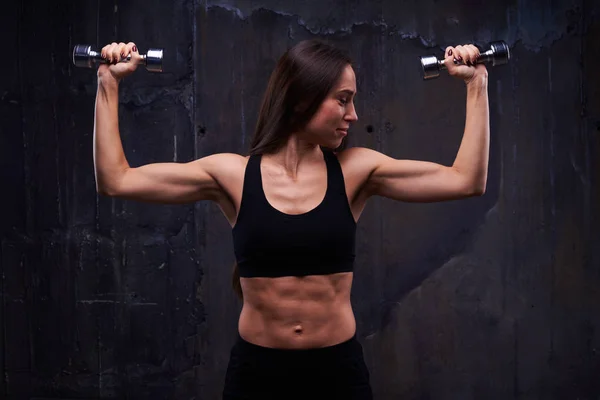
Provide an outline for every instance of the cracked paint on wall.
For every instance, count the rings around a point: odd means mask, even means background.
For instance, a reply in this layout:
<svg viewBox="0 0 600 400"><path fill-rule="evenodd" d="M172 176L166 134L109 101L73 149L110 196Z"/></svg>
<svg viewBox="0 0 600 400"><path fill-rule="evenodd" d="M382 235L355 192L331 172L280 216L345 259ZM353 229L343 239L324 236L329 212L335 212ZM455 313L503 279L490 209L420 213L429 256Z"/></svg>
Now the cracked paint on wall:
<svg viewBox="0 0 600 400"><path fill-rule="evenodd" d="M520 1L505 2L461 1L439 2L432 0L418 2L407 8L406 4L385 1L365 2L340 0L324 2L293 2L282 0L247 1L243 0L206 0L206 8L218 7L228 10L241 19L246 19L258 10L268 10L282 16L297 18L298 24L314 34L325 35L350 34L355 26L367 25L384 27L389 33L404 38L419 38L425 46L444 46L450 43L462 43L465 39L483 45L493 40L506 40L511 46L520 41L528 50L538 50L551 44L565 35L571 33L577 23L577 17L582 11L583 2L574 0L524 2ZM596 9L592 8L590 11L596 13Z"/></svg>

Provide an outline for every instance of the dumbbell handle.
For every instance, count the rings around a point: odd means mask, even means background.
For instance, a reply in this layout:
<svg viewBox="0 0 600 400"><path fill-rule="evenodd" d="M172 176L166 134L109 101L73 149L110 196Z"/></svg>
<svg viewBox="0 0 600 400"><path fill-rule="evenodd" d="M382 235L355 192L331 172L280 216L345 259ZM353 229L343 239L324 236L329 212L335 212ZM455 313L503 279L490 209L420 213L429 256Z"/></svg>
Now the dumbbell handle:
<svg viewBox="0 0 600 400"><path fill-rule="evenodd" d="M76 67L92 68L99 63L109 63L108 60L103 59L100 52L92 48L92 45L75 45L73 52L73 62ZM142 58L143 63L148 71L153 72L162 72L163 49L149 49L146 54L139 54ZM118 62L127 62L131 61L131 55L129 54Z"/></svg>

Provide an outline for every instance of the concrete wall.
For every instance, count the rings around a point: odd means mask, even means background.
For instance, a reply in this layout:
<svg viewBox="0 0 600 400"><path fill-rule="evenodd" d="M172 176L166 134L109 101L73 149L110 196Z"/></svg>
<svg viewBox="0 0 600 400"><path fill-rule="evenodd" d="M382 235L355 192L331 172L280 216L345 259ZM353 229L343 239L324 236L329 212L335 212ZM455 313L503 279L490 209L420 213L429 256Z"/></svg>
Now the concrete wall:
<svg viewBox="0 0 600 400"><path fill-rule="evenodd" d="M0 338L0 399L46 398L219 399L240 305L229 287L233 255L230 228L215 205L203 202L192 205L164 206L112 199L96 195L92 155L93 110L96 86L95 71L74 68L70 60L73 44L134 40L142 52L151 47L165 48L165 73L138 72L121 86L120 122L125 151L132 166L161 161L187 161L217 152L246 152L262 94L278 56L301 39L321 37L349 51L355 61L359 93L356 104L360 120L350 133L349 145L369 146L396 158L412 158L451 164L460 143L465 117L465 92L463 84L446 76L425 83L420 77L418 55L440 54L447 45L473 42L484 48L489 41L503 39L512 46L511 65L490 69L491 151L488 191L483 197L446 203L410 204L374 199L359 222L353 302L376 399L597 399L600 393L600 256L594 250L600 238L600 25L597 1L452 1L446 2L237 0L207 1L18 1L5 3L0 19L5 30L0 68L0 172L2 179Z"/></svg>

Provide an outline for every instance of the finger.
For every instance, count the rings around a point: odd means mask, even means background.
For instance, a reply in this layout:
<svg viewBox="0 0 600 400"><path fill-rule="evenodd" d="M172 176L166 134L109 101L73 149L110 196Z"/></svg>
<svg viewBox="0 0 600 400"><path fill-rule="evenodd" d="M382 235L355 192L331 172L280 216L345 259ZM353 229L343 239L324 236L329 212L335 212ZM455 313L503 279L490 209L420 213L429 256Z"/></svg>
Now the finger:
<svg viewBox="0 0 600 400"><path fill-rule="evenodd" d="M464 48L466 53L465 62L468 65L474 65L477 59L477 54L472 45L465 45Z"/></svg>
<svg viewBox="0 0 600 400"><path fill-rule="evenodd" d="M477 46L473 45L471 45L472 49L475 51L477 59L478 58L479 58L481 53L480 52L479 48Z"/></svg>
<svg viewBox="0 0 600 400"><path fill-rule="evenodd" d="M119 44L117 43L113 43L109 49L109 62L114 64L115 63L118 61L119 57L119 51L118 53Z"/></svg>
<svg viewBox="0 0 600 400"><path fill-rule="evenodd" d="M124 58L123 52L125 47L125 43L120 43L115 45L112 49L112 62L115 63L119 62L123 58Z"/></svg>
<svg viewBox="0 0 600 400"><path fill-rule="evenodd" d="M119 52L120 60L124 59L128 54L127 49L127 45L124 43L120 43L119 46Z"/></svg>
<svg viewBox="0 0 600 400"><path fill-rule="evenodd" d="M110 63L115 63L116 61L115 53L119 43L113 42L110 46L108 50L108 58Z"/></svg>
<svg viewBox="0 0 600 400"><path fill-rule="evenodd" d="M109 52L110 62L112 63L116 63L118 60L116 56L118 45L118 43L114 42L113 42L110 47Z"/></svg>
<svg viewBox="0 0 600 400"><path fill-rule="evenodd" d="M131 61L137 63L139 63L141 58L138 52L137 45L133 42L128 42L125 48L125 52L126 56L131 54Z"/></svg>
<svg viewBox="0 0 600 400"><path fill-rule="evenodd" d="M454 52L454 58L458 61L462 63L467 55L466 49L461 45L459 45L455 47Z"/></svg>
<svg viewBox="0 0 600 400"><path fill-rule="evenodd" d="M477 63L477 59L479 58L479 49L471 44L467 46L467 50L469 51L469 61L470 59L472 65L476 65L474 64Z"/></svg>
<svg viewBox="0 0 600 400"><path fill-rule="evenodd" d="M108 48L111 46L109 45L105 45L101 50L101 57L104 59L106 59L108 51Z"/></svg>
<svg viewBox="0 0 600 400"><path fill-rule="evenodd" d="M451 57L453 55L454 51L454 47L450 46L447 46L445 50L445 58Z"/></svg>
<svg viewBox="0 0 600 400"><path fill-rule="evenodd" d="M104 58L109 62L111 62L112 49L116 44L114 41L113 43L106 45L103 49L104 54Z"/></svg>
<svg viewBox="0 0 600 400"><path fill-rule="evenodd" d="M134 42L128 42L125 48L125 54L128 55L132 53L137 53L137 48Z"/></svg>

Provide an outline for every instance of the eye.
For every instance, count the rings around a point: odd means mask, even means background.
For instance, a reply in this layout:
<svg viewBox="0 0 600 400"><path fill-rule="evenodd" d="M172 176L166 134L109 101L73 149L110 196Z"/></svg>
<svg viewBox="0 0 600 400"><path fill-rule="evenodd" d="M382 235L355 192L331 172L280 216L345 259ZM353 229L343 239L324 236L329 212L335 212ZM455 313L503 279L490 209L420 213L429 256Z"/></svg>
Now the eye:
<svg viewBox="0 0 600 400"><path fill-rule="evenodd" d="M348 99L346 98L340 98L338 99L339 101L342 105L346 105L348 103Z"/></svg>

